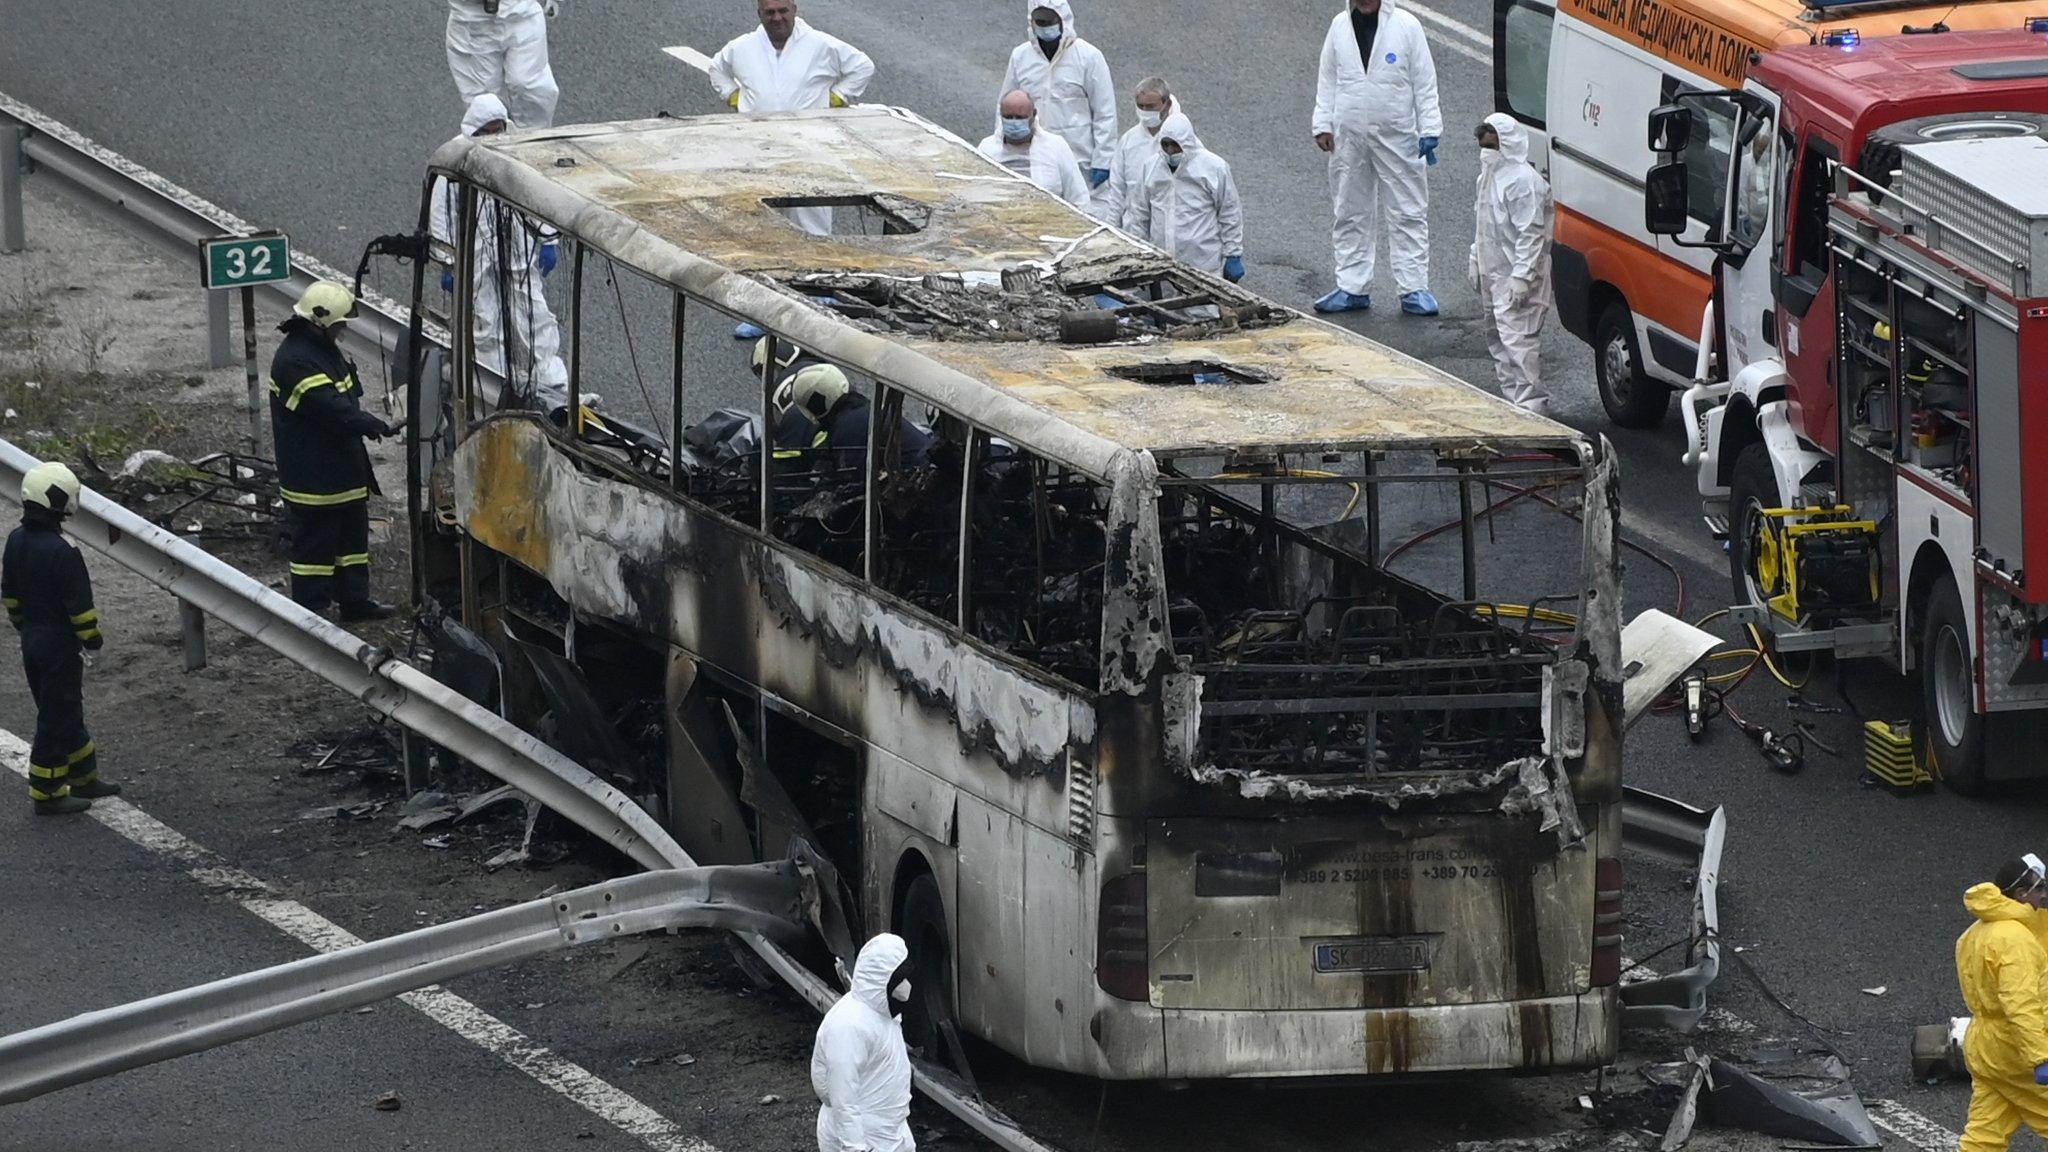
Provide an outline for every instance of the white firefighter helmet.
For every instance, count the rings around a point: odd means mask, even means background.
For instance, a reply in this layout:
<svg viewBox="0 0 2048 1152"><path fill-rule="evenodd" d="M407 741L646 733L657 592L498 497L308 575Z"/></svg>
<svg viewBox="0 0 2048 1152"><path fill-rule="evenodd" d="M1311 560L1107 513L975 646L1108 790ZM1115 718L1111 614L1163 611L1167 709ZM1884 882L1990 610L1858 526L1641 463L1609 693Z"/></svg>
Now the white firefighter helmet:
<svg viewBox="0 0 2048 1152"><path fill-rule="evenodd" d="M831 364L815 364L803 369L794 376L791 388L792 404L815 420L823 419L838 402L851 390L849 381L842 370Z"/></svg>
<svg viewBox="0 0 2048 1152"><path fill-rule="evenodd" d="M24 477L22 488L22 503L47 509L60 515L69 515L77 506L80 493L80 483L71 469L63 463L51 461L40 464L28 471Z"/></svg>

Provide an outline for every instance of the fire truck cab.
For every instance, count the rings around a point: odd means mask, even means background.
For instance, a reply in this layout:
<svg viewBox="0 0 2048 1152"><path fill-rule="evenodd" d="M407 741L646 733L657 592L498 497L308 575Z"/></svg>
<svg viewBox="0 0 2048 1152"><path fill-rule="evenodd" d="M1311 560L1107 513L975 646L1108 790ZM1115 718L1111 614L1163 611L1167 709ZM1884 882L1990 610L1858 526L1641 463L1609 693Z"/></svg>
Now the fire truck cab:
<svg viewBox="0 0 2048 1152"><path fill-rule="evenodd" d="M2048 727L2048 427L2048 21L2030 20L2021 29L1860 38L1852 29L1760 55L1738 89L1681 94L1649 115L1649 146L1660 158L1644 180L1645 230L1710 255L1713 296L1702 317L1694 380L1680 400L1708 525L1727 544L1736 611L1779 649L1885 657L1920 675L1922 711L1915 732L1921 767L1961 791L2048 767L2036 744Z"/></svg>

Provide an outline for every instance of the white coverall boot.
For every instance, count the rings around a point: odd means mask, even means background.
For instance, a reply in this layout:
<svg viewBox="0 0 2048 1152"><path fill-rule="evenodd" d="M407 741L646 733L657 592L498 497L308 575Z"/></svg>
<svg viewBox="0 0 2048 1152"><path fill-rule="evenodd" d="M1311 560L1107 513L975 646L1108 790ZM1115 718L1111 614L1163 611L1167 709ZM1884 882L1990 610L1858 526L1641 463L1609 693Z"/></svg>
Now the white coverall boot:
<svg viewBox="0 0 2048 1152"><path fill-rule="evenodd" d="M523 130L551 126L560 93L548 58L547 19L541 0L502 0L495 15L488 14L479 0L451 0L446 32L446 52L450 72L465 104L486 93L500 94L507 104L513 129Z"/></svg>

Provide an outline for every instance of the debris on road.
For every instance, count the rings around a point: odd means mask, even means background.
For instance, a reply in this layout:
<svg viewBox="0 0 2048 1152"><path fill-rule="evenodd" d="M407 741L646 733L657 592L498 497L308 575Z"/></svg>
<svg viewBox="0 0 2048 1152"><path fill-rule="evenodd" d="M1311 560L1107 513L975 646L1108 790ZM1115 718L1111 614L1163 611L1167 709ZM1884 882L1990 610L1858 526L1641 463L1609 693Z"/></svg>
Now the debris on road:
<svg viewBox="0 0 2048 1152"><path fill-rule="evenodd" d="M1863 994L1875 997L1880 997L1886 995L1888 991L1888 987L1883 985L1872 987L1860 989Z"/></svg>
<svg viewBox="0 0 2048 1152"><path fill-rule="evenodd" d="M1609 1098L1601 1114L1602 1123L1642 1123L1643 1105L1670 1100L1671 1115L1659 1147L1661 1152L1675 1152L1686 1145L1696 1124L1756 1132L1810 1145L1850 1148L1873 1148L1882 1143L1840 1058L1829 1051L1765 1045L1731 1059L1687 1049L1683 1060L1646 1066L1639 1071L1652 1087L1648 1091Z"/></svg>
<svg viewBox="0 0 2048 1152"><path fill-rule="evenodd" d="M377 1098L373 1105L374 1109L380 1111L398 1111L402 1106L402 1099L398 1092L391 1091L383 1094Z"/></svg>
<svg viewBox="0 0 2048 1152"><path fill-rule="evenodd" d="M783 1099L779 1095L773 1094L766 1094L759 1099L758 1103L763 1106L769 1106L780 1103Z"/></svg>

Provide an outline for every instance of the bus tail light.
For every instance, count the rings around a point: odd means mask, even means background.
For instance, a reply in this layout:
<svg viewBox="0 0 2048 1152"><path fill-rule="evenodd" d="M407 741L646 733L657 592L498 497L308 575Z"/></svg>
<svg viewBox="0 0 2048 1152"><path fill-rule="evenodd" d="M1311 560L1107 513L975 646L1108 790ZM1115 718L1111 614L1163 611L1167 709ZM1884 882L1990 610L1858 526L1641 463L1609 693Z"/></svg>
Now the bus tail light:
<svg viewBox="0 0 2048 1152"><path fill-rule="evenodd" d="M1140 1002L1149 1000L1149 957L1145 874L1141 869L1114 877L1103 883L1098 911L1096 977L1101 990L1120 999Z"/></svg>
<svg viewBox="0 0 2048 1152"><path fill-rule="evenodd" d="M1619 981L1625 922L1623 899L1623 870L1620 858L1597 858L1596 864L1593 944L1591 962L1591 984L1596 987L1616 985Z"/></svg>

